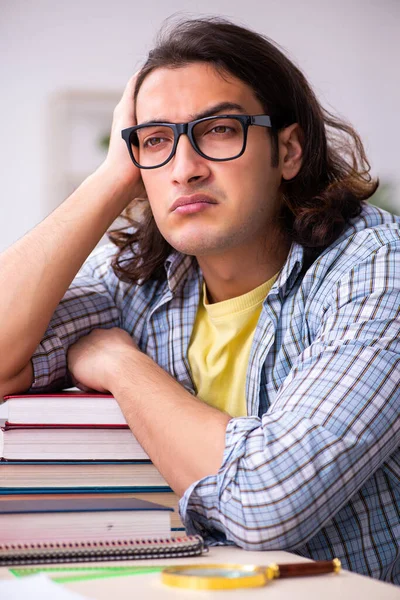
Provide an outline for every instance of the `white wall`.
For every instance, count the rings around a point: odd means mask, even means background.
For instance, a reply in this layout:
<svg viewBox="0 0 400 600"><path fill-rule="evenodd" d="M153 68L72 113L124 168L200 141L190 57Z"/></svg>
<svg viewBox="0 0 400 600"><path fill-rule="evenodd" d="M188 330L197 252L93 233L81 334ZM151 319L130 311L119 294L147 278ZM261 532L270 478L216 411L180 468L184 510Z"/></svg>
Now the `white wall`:
<svg viewBox="0 0 400 600"><path fill-rule="evenodd" d="M0 172L1 192L0 251L46 215L55 203L49 195L48 128L49 96L60 89L91 89L122 90L126 81L143 60L163 19L179 10L192 14L222 14L265 33L287 50L308 76L322 101L349 119L359 131L365 141L374 172L397 184L396 195L400 211L399 139L400 73L400 2L393 0L217 0L153 0L149 2L134 0L0 0Z"/></svg>

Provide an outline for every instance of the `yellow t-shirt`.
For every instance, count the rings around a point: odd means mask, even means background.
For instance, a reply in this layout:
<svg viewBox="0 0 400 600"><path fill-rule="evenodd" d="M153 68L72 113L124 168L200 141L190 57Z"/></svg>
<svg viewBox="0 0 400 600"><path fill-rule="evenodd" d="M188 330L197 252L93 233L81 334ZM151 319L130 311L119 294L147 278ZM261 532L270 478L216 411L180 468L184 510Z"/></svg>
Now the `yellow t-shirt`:
<svg viewBox="0 0 400 600"><path fill-rule="evenodd" d="M255 289L241 296L213 304L208 304L205 283L203 287L203 295L199 305L188 351L188 358L198 397L207 403L234 417L247 415L245 390L248 362L253 338L264 300L276 279L276 276Z"/></svg>

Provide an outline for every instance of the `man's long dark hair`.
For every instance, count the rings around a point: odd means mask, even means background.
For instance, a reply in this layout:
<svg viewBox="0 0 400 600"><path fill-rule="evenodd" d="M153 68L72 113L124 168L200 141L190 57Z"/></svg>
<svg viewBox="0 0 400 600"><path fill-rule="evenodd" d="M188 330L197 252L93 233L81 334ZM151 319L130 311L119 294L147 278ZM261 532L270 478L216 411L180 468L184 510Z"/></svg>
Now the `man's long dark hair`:
<svg viewBox="0 0 400 600"><path fill-rule="evenodd" d="M304 133L302 167L295 178L281 183L282 204L278 222L286 236L302 245L310 257L314 257L339 237L349 220L360 214L363 203L377 190L378 182L370 177L370 167L360 138L351 126L322 108L302 72L266 37L221 18L211 17L183 21L167 25L161 31L156 45L139 73L136 85L135 100L141 85L148 74L158 68L178 68L194 62L209 63L222 73L231 74L251 87L268 115L284 117L284 125L297 122ZM114 272L124 281L143 283L161 274L163 265L172 248L160 233L147 203L144 208L140 221L136 222L127 210L126 219L133 229L114 231L109 238L120 248L113 261ZM273 161L277 161L277 130L272 130Z"/></svg>

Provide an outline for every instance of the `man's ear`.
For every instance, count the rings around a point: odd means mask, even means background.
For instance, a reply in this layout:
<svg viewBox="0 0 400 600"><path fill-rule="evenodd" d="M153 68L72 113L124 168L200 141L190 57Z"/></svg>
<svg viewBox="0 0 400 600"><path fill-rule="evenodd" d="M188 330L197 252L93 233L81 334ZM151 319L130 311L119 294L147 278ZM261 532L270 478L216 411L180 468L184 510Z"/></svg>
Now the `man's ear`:
<svg viewBox="0 0 400 600"><path fill-rule="evenodd" d="M294 178L298 173L302 164L303 154L302 149L303 145L304 135L302 130L298 123L295 123L278 132L280 166L283 180L289 180Z"/></svg>

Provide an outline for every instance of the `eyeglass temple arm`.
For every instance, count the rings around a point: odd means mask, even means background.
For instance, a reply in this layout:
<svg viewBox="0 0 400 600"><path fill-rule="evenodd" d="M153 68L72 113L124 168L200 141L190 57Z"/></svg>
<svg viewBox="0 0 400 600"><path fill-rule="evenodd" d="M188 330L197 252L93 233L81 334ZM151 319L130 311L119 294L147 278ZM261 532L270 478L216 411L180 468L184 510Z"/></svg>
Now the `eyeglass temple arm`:
<svg viewBox="0 0 400 600"><path fill-rule="evenodd" d="M249 119L250 119L249 124L252 125L256 125L274 128L279 130L288 126L291 124L296 122L295 116L291 115L287 115L275 116L271 117L267 115L258 115L254 116L250 116Z"/></svg>
<svg viewBox="0 0 400 600"><path fill-rule="evenodd" d="M250 116L250 124L252 125L256 125L268 127L272 127L271 119L269 116L265 115L260 115L256 116Z"/></svg>

